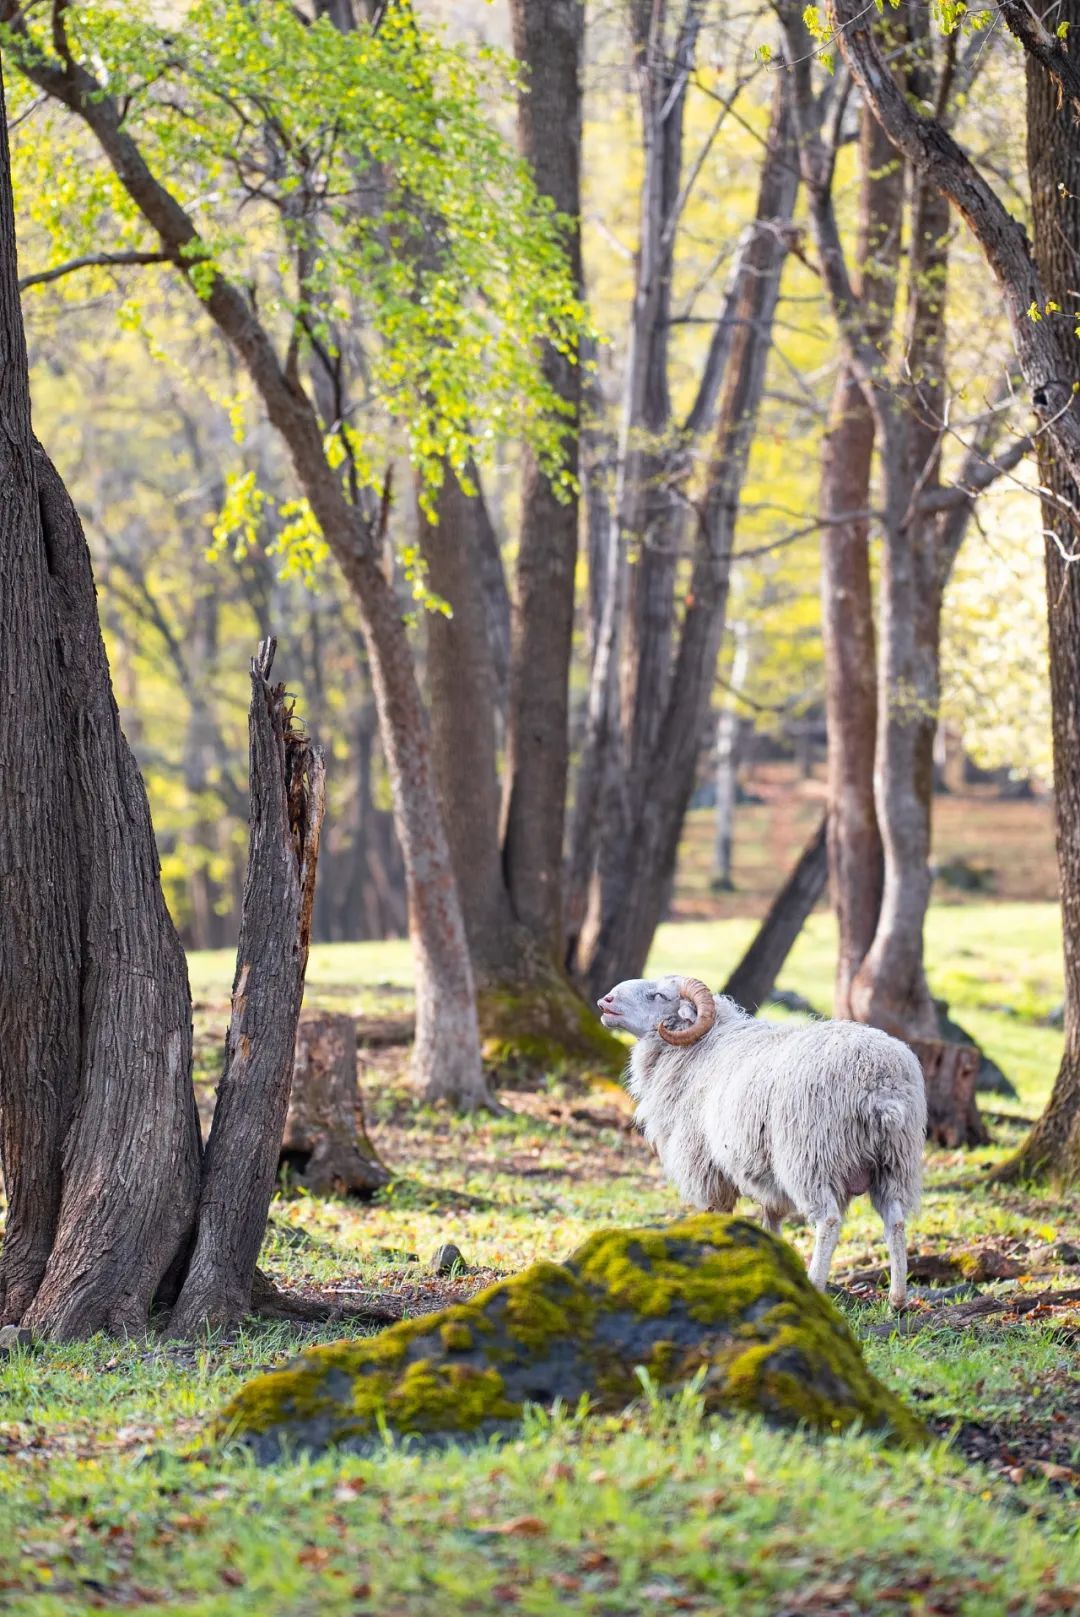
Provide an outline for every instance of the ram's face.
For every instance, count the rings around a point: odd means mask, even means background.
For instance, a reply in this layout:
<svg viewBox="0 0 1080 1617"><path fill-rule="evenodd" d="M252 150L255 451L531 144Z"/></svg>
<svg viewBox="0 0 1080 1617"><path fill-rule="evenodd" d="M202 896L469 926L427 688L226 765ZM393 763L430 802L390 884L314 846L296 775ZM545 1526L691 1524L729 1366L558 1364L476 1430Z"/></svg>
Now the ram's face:
<svg viewBox="0 0 1080 1617"><path fill-rule="evenodd" d="M597 1001L605 1027L626 1031L638 1038L654 1033L661 1022L676 1025L680 1022L693 1023L698 1013L690 1000L679 997L680 978L668 977L657 980L631 979L620 983Z"/></svg>

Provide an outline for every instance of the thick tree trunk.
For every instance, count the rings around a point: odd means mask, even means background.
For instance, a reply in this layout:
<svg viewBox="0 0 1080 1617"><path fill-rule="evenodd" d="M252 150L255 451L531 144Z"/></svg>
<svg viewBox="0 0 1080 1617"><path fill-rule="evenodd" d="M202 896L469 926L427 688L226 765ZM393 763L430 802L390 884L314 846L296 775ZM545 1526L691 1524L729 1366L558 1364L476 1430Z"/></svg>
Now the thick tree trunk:
<svg viewBox="0 0 1080 1617"><path fill-rule="evenodd" d="M998 1176L1013 1179L1054 1178L1068 1182L1080 1177L1080 567L1067 559L1080 552L1080 525L1070 513L1080 509L1080 490L1052 439L1045 432L1037 440L1040 483L1049 493L1042 506L1046 561L1057 846L1063 921L1065 982L1065 1050L1048 1107L1022 1148ZM1048 294L1060 305L1060 376L1076 376L1075 339L1071 334L1079 307L1076 288L1080 285L1080 133L1075 106L1062 102L1056 86L1042 65L1030 58L1027 63L1028 153L1036 261ZM1066 23L1070 42L1080 36L1080 0L1063 0L1046 14L1052 31Z"/></svg>
<svg viewBox="0 0 1080 1617"><path fill-rule="evenodd" d="M828 877L827 832L827 815L821 822L774 900L749 947L727 980L722 992L753 1014L768 1000L780 973L806 921L825 889Z"/></svg>
<svg viewBox="0 0 1080 1617"><path fill-rule="evenodd" d="M875 430L871 405L851 367L845 365L838 376L824 443L821 480L822 536L822 631L825 657L828 752L828 844L832 899L838 923L838 951L833 1014L852 1017L851 985L876 932L883 884L883 855L873 789L877 718L877 686L869 534ZM861 184L855 270L870 340L886 365L900 247L904 168L867 108L863 108L860 133Z"/></svg>
<svg viewBox="0 0 1080 1617"><path fill-rule="evenodd" d="M0 932L0 1105L4 1175L10 1201L0 1271L0 1316L61 1337L139 1327L195 1208L200 1148L190 1070L190 1007L184 958L161 896L153 837L142 783L121 733L99 629L89 557L80 525L56 472L32 439L26 358L19 301L6 123L0 97L0 399L5 425L0 452L0 726L4 788L0 798L5 876L5 920Z"/></svg>
<svg viewBox="0 0 1080 1617"><path fill-rule="evenodd" d="M509 941L513 921L500 850L500 807L495 727L496 701L495 678L483 595L477 586L480 541L477 529L483 519L481 495L467 493L449 468L437 497L434 523L420 513L420 533L431 589L449 605L450 615L431 610L427 615L427 674L430 697L433 758L474 971L481 982L511 965Z"/></svg>
<svg viewBox="0 0 1080 1617"><path fill-rule="evenodd" d="M313 1194L369 1196L390 1180L390 1174L377 1157L363 1123L357 1079L357 1038L355 1018L343 1013L310 1012L302 1015L298 1024L288 1112L281 1147L281 1156L296 1166L299 1184Z"/></svg>
<svg viewBox="0 0 1080 1617"><path fill-rule="evenodd" d="M556 490L530 454L525 458L520 546L515 578L504 814L504 866L513 915L553 962L561 958L563 837L568 761L568 691L573 622L579 503L575 484ZM585 11L583 0L511 0L515 52L529 73L518 102L518 140L538 185L568 222L566 244L576 285L583 287L580 240L582 81ZM549 347L541 358L546 378L565 406L565 472L577 480L582 377L576 355L562 355Z"/></svg>
<svg viewBox="0 0 1080 1617"><path fill-rule="evenodd" d="M264 641L251 670L249 855L225 1062L204 1163L193 1251L170 1325L175 1334L188 1335L199 1328L233 1325L250 1309L253 1279L276 1175L292 1074L295 1034L305 979L318 852L325 801L325 773L321 754L295 726L283 686L268 683L276 643Z"/></svg>
<svg viewBox="0 0 1080 1617"><path fill-rule="evenodd" d="M53 1135L48 1156L29 1170L34 1181L45 1166L61 1194L50 1227L39 1221L30 1247L40 1253L48 1228L49 1259L32 1296L9 1290L6 1313L45 1334L62 1337L139 1328L193 1215L201 1148L191 1080L190 1002L184 957L161 896L155 846L142 781L121 733L98 627L92 573L81 526L61 481L42 452L34 448L32 466L38 514L20 545L46 559L53 628L47 643L60 700L58 729L24 752L25 780L7 772L5 798L13 803L37 801L53 749L66 759L67 780L57 796L75 855L75 890L69 886L65 859L46 872L39 900L56 883L69 906L45 952L53 970L66 974L73 1026L58 1037L66 1063L58 1093L64 1132ZM31 1051L20 1072L6 1074L0 1097L5 1129L5 1178L17 1189L41 1134L27 1138L19 1121L28 1105L53 1115L47 1068ZM14 272L14 252L2 251L4 280ZM22 720L13 711L4 728L19 734ZM23 1243L16 1218L12 1257ZM19 634L22 659L29 655L29 642ZM3 687L14 698L18 683Z"/></svg>

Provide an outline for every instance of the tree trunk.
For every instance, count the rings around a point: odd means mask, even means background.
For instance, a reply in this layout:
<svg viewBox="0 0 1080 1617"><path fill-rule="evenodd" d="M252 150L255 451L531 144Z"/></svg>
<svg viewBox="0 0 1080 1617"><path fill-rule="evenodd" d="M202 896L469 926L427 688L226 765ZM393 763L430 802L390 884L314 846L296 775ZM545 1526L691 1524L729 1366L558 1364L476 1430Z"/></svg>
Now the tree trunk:
<svg viewBox="0 0 1080 1617"><path fill-rule="evenodd" d="M940 451L945 413L945 308L949 217L947 200L922 176L915 179L909 264L906 413L902 463L887 446L885 468L887 517L881 581L881 632L875 796L886 869L875 939L854 980L851 1003L859 1019L912 1038L935 1039L938 1023L925 972L923 938L931 887L930 860L934 737L938 716L941 605L945 580L940 563L938 513L918 514L919 501L939 488Z"/></svg>
<svg viewBox="0 0 1080 1617"><path fill-rule="evenodd" d="M722 992L754 1014L768 999L791 950L808 918L825 889L828 877L827 834L828 816L821 822L774 900L749 947L729 977Z"/></svg>
<svg viewBox="0 0 1080 1617"><path fill-rule="evenodd" d="M296 1028L304 988L319 842L325 802L325 773L321 754L295 726L283 685L268 684L276 642L264 641L251 669L249 854L225 1061L204 1162L193 1251L170 1325L175 1334L188 1335L200 1328L233 1325L250 1309L252 1284L274 1185L288 1103Z"/></svg>
<svg viewBox="0 0 1080 1617"><path fill-rule="evenodd" d="M749 636L747 623L742 622L734 626L735 651L726 702L717 722L714 775L715 795L713 834L713 858L711 888L720 891L731 891L733 886L732 873L734 821L738 790L738 772L741 759L744 722L738 708L738 700L746 683L749 665Z"/></svg>
<svg viewBox="0 0 1080 1617"><path fill-rule="evenodd" d="M753 225L744 244L729 305L731 337L719 389L715 437L703 500L697 509L693 564L667 702L652 751L627 764L624 778L609 769L609 798L617 810L605 827L595 904L579 939L579 966L593 998L622 977L639 974L669 898L681 832L694 783L714 684L716 661L724 626L730 563L741 490L763 388L780 277L787 250L784 228L791 217L797 184L791 116L778 80ZM639 700L652 701L650 692L639 691Z"/></svg>
<svg viewBox="0 0 1080 1617"><path fill-rule="evenodd" d="M357 1038L355 1018L343 1013L314 1012L302 1014L298 1026L288 1112L280 1155L296 1167L299 1184L312 1194L369 1196L389 1182L391 1176L379 1160L364 1127L357 1080Z"/></svg>
<svg viewBox="0 0 1080 1617"><path fill-rule="evenodd" d="M568 759L568 693L578 532L578 438L581 410L581 371L576 357L547 348L541 358L546 379L565 406L566 479L557 491L529 453L524 460L520 546L515 579L504 811L503 857L512 912L554 965L562 955L562 858ZM511 0L515 52L529 73L518 102L518 140L539 188L567 221L566 245L576 286L583 287L580 240L582 83L585 11L583 0Z"/></svg>
<svg viewBox="0 0 1080 1617"><path fill-rule="evenodd" d="M34 492L29 522L18 535L9 521L6 538L25 552L22 577L36 558L44 612L35 627L52 626L37 655L53 663L51 681L59 709L45 707L35 744L22 743L6 772L5 802L41 805L42 786L58 794L42 824L63 815L69 854L53 843L40 890L9 910L5 933L18 931L17 953L31 949L37 926L30 907L43 905L56 931L43 944L41 963L60 980L43 998L45 1008L67 995L72 1025L55 1033L63 1064L58 1074L39 1045L3 1040L4 1167L15 1210L4 1251L5 1315L58 1338L139 1328L193 1216L201 1150L191 1077L190 1001L184 957L160 892L156 851L142 782L120 729L98 624L89 556L77 515L54 468L29 439L29 419L7 412L8 432L26 430L14 453ZM22 678L4 682L1 700L19 698L4 724L5 737L24 737L26 665L33 660L29 611L9 600L2 639L18 641ZM39 968L36 957L13 976L5 969L3 999L9 1014L33 990L26 974ZM23 1222L26 1170L33 1186L45 1181L60 1192L50 1208L38 1194L30 1229ZM14 250L2 226L0 280L14 287ZM30 1291L22 1248L49 1259ZM5 155L0 209L11 219ZM5 326L19 321L14 292L4 311ZM53 757L66 759L66 782L55 779ZM66 913L52 914L54 888ZM21 367L10 346L7 373ZM44 1114L27 1129L27 1112Z"/></svg>
<svg viewBox="0 0 1080 1617"><path fill-rule="evenodd" d="M1049 1104L1020 1151L997 1176L1014 1180L1053 1178L1068 1182L1080 1177L1080 567L1066 559L1080 551L1080 528L1070 513L1080 509L1080 489L1048 433L1037 438L1040 485L1050 493L1041 506L1045 543L1057 842L1063 924L1065 999L1065 1049ZM1060 376L1076 375L1075 340L1069 333L1076 322L1080 281L1080 137L1075 106L1063 102L1048 72L1030 56L1027 64L1028 156L1036 261L1048 294L1060 305ZM1080 0L1062 0L1045 19L1055 28L1066 23L1070 42L1080 36Z"/></svg>
<svg viewBox="0 0 1080 1617"><path fill-rule="evenodd" d="M828 848L832 898L838 924L838 952L834 994L834 1015L851 1018L851 983L872 942L877 926L883 882L883 855L873 790L877 716L875 640L869 552L869 522L875 430L871 406L852 368L846 364L839 372L824 442L821 481L822 535L822 631L825 659L828 754ZM855 269L870 341L880 353L883 369L887 360L901 235L904 168L868 109L863 107L860 136L861 183Z"/></svg>
<svg viewBox="0 0 1080 1617"><path fill-rule="evenodd" d="M496 701L495 678L483 595L477 586L480 542L477 529L484 518L480 493L467 493L449 467L436 500L435 522L420 513L420 533L431 589L449 605L450 614L429 610L426 624L433 759L474 971L481 982L510 966L512 917L500 849L500 809L495 727Z"/></svg>
<svg viewBox="0 0 1080 1617"><path fill-rule="evenodd" d="M195 1209L200 1147L190 1071L190 1002L183 954L162 900L151 825L141 780L120 730L99 628L89 557L79 522L57 474L32 437L26 356L19 300L6 121L0 95L0 399L5 425L0 451L0 725L4 789L0 801L5 877L5 924L0 930L0 1106L4 1176L10 1201L0 1271L0 1317L61 1337L139 1327Z"/></svg>

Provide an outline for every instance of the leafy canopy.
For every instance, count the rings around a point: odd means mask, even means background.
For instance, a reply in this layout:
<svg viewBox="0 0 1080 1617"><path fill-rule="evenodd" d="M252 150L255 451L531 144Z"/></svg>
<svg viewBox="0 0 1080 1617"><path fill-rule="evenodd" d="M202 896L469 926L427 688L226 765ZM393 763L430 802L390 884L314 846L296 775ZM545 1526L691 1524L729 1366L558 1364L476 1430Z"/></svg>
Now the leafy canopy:
<svg viewBox="0 0 1080 1617"><path fill-rule="evenodd" d="M124 122L152 170L189 212L199 231L187 270L198 291L206 296L216 271L248 286L261 318L298 365L304 358L335 372L344 329L362 344L361 380L332 421L332 456L347 466L353 490L379 486L389 455L404 447L430 495L448 462L462 475L500 439L526 439L558 485L563 482L564 409L536 363L541 341L573 355L584 317L563 248L563 225L497 127L501 110L515 87L513 64L489 48L467 50L420 26L409 4L391 2L378 27L342 34L326 19L310 22L283 0L201 0L184 10L181 28L162 27L160 7L87 0L66 10L70 47L124 110ZM53 109L48 140L41 140L40 115L17 127L20 166L34 224L48 233L52 264L87 253L158 245L115 176L87 147L86 131ZM33 43L47 57L54 48L43 30Z"/></svg>

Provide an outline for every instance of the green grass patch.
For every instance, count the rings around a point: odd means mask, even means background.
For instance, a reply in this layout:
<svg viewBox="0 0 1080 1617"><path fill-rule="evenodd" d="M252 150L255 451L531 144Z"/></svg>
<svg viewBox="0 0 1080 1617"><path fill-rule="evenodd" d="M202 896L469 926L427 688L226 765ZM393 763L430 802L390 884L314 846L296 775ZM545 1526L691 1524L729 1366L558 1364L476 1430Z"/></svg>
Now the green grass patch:
<svg viewBox="0 0 1080 1617"><path fill-rule="evenodd" d="M1080 1540L1077 1494L1030 1470L1016 1483L939 1442L925 1454L892 1456L864 1435L819 1441L769 1432L753 1420L705 1420L691 1398L613 1418L532 1417L509 1445L421 1457L403 1445L369 1459L331 1457L257 1470L241 1455L207 1446L206 1427L247 1376L287 1359L299 1340L283 1327L258 1326L189 1350L155 1341L45 1347L0 1363L0 1609L33 1617L116 1609L300 1617L317 1612L404 1617L491 1612L628 1614L683 1611L771 1617L782 1611L989 1614L1080 1612ZM284 1193L275 1201L262 1261L279 1282L341 1298L375 1287L415 1315L541 1258L562 1259L598 1228L674 1218L679 1206L610 1091L508 1094L512 1115L464 1119L412 1105L394 1053L375 1053L360 1075L374 1141L400 1177L369 1205ZM1060 927L1053 905L984 903L934 907L927 932L931 984L1019 1086L1024 1113L1038 1112L1054 1078L1062 1037L1038 1020L1061 994ZM868 1340L869 1367L944 1432L983 1421L1064 1433L1080 1395L1080 1336L1034 1324ZM984 1171L1019 1140L1022 1124L995 1127L995 1143L976 1153L933 1151L913 1246L941 1250L990 1239L1013 1251L1076 1235L1076 1206L1056 1195L987 1187ZM411 1009L411 963L406 943L314 948L307 1002L389 1019ZM649 970L685 970L722 983L756 924L746 919L677 921L660 929ZM201 1061L212 1072L226 1015L233 959L220 953L191 957ZM781 982L828 1010L835 934L824 914L812 917ZM851 1206L836 1269L881 1262L880 1226L864 1198ZM444 1240L457 1243L476 1276L436 1283L425 1263ZM856 1331L887 1318L882 1302L847 1309ZM785 1233L805 1259L811 1232L793 1225Z"/></svg>

